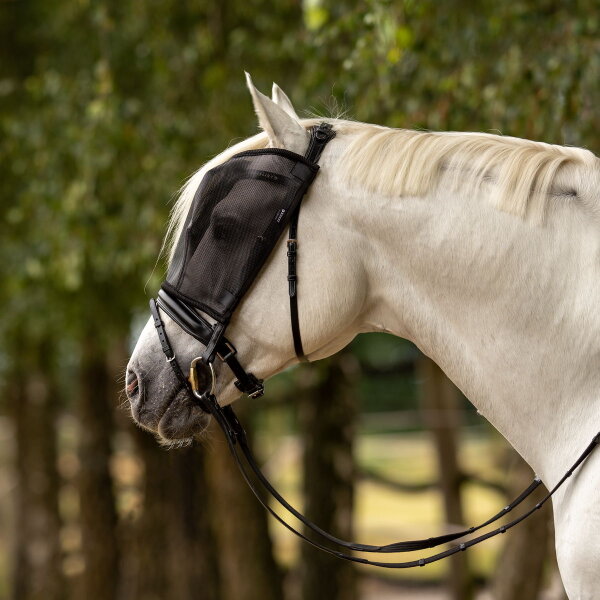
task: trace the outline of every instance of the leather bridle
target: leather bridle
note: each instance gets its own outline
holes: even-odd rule
[[[246,434],[231,406],[220,407],[215,395],[216,378],[213,363],[216,358],[227,365],[236,377],[235,384],[238,389],[252,398],[258,398],[264,394],[263,382],[251,373],[246,372],[238,360],[236,348],[224,335],[224,326],[217,322],[212,324],[197,311],[161,289],[157,299],[150,300],[150,308],[162,349],[178,380],[193,401],[216,420],[223,432],[232,455],[244,479],[263,507],[280,523],[291,532],[314,547],[344,560],[385,568],[408,568],[424,566],[465,550],[499,534],[503,534],[542,507],[586,459],[600,442],[600,433],[596,434],[575,462],[558,482],[536,505],[513,520],[490,531],[427,557],[403,562],[380,562],[354,556],[347,551],[384,554],[407,552],[429,549],[452,542],[483,529],[508,514],[536,490],[543,483],[537,475],[533,481],[520,495],[485,522],[462,531],[424,539],[397,542],[381,546],[363,544],[345,541],[323,530],[288,503],[271,484],[261,470],[249,446]],[[307,361],[301,339],[298,314],[296,261],[298,245],[297,236],[299,204],[290,220],[287,247],[291,324],[295,351],[299,360]],[[190,366],[190,374],[187,378],[178,363],[161,318],[160,309],[186,332],[206,346],[204,354],[194,359]],[[305,157],[316,164],[326,144],[336,135],[330,124],[323,123],[311,130],[311,139]],[[281,507],[298,520],[316,536],[346,550],[339,551],[309,537],[292,526],[269,505],[260,488],[274,499]]]

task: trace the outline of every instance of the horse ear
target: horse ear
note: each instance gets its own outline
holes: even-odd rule
[[[291,102],[289,98],[281,88],[275,83],[273,83],[272,90],[272,101],[276,104],[295,120],[298,121],[299,119]]]
[[[308,144],[309,134],[305,128],[300,124],[297,117],[293,117],[269,98],[257,90],[253,84],[250,75],[246,73],[247,86],[251,94],[255,111],[258,117],[259,125],[267,134],[271,147],[285,148],[298,153],[304,153]]]

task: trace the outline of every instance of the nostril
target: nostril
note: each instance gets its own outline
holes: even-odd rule
[[[139,391],[139,383],[137,375],[132,371],[128,369],[126,379],[126,392],[127,396],[131,399],[137,395]]]

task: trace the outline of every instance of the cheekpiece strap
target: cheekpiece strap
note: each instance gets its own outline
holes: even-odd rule
[[[289,238],[287,242],[288,272],[288,281],[291,325],[294,348],[297,358],[302,362],[308,362],[303,348],[299,323],[298,300],[297,255],[298,245],[297,234],[300,206],[299,204],[290,219],[289,230]],[[309,144],[305,157],[313,163],[317,163],[326,145],[336,135],[331,124],[323,122],[312,128]]]
[[[161,346],[166,358],[179,382],[187,389],[189,389],[189,381],[179,366],[165,330],[164,324],[160,316],[158,305],[155,299],[151,299],[149,303],[150,309]]]

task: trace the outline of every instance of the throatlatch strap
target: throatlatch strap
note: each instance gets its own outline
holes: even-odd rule
[[[299,207],[294,213],[290,221],[289,238],[287,242],[288,270],[289,294],[290,304],[290,315],[294,349],[297,358],[302,362],[309,362],[304,353],[299,324],[297,289],[297,274],[296,270],[297,250],[297,238],[296,240],[299,211]]]
[[[299,321],[297,287],[297,251],[298,245],[297,234],[300,206],[299,204],[290,219],[289,230],[289,238],[287,242],[288,272],[291,326],[295,353],[301,362],[309,362],[304,353],[301,337]],[[322,123],[312,129],[309,144],[305,157],[312,162],[317,163],[327,143],[336,135],[330,123]]]

